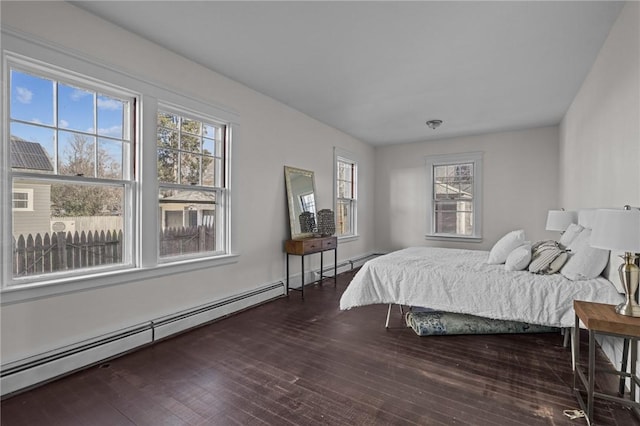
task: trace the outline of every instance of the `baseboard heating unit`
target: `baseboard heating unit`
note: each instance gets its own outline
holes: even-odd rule
[[[179,333],[274,299],[284,295],[284,283],[276,282],[248,292],[159,318],[48,352],[2,365],[0,375],[0,391],[3,398],[42,383],[71,373]]]

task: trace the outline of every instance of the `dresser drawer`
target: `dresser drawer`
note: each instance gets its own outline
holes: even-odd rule
[[[285,251],[290,254],[299,255],[303,255],[334,249],[337,247],[337,237],[327,237],[323,238],[311,238],[285,241]]]

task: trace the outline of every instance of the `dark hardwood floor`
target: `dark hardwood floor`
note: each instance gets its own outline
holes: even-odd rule
[[[572,392],[570,350],[562,346],[562,336],[554,334],[420,337],[404,326],[399,312],[395,309],[391,329],[383,328],[386,306],[370,306],[343,312],[338,309],[340,295],[352,277],[352,273],[340,274],[337,290],[331,281],[309,287],[302,302],[299,292],[159,343],[2,401],[1,425],[322,425],[586,425],[585,419],[569,420],[562,410],[579,408]],[[598,425],[635,425],[640,424],[628,409],[607,401],[597,401],[595,419]],[[598,375],[597,389],[615,393],[618,384],[614,376]],[[605,368],[609,362],[599,352],[598,365]]]

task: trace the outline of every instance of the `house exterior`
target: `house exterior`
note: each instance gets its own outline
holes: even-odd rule
[[[14,236],[33,234],[34,238],[37,233],[43,235],[51,231],[51,185],[40,184],[23,180],[13,184],[12,192],[13,232]],[[30,142],[12,135],[11,140],[11,167],[15,169],[43,172],[53,172],[53,166],[44,148],[38,143]]]

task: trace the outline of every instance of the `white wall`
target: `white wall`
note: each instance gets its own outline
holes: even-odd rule
[[[289,236],[283,165],[287,165],[315,171],[318,208],[333,208],[333,145],[357,154],[360,160],[359,239],[340,245],[338,249],[339,260],[352,258],[373,251],[372,184],[374,151],[371,147],[263,95],[95,17],[67,3],[53,2],[2,2],[1,6],[2,26],[51,43],[122,70],[200,99],[238,112],[240,117],[240,135],[234,142],[232,157],[233,183],[235,192],[233,218],[238,234],[239,261],[234,264],[181,274],[1,306],[2,338],[1,359],[6,363],[176,312],[282,280],[285,273],[283,243]],[[320,262],[314,256],[312,267]]]
[[[560,198],[564,206],[569,208],[592,207],[621,207],[626,204],[640,207],[640,4],[636,2],[627,2],[612,29],[583,85],[563,119],[560,129]],[[611,338],[602,343],[605,351],[614,364],[619,366],[621,351],[613,348]]]
[[[504,234],[515,229],[524,229],[528,239],[535,241],[559,236],[544,230],[548,210],[562,207],[557,204],[558,154],[558,127],[549,127],[520,131],[506,132],[376,148],[375,209],[376,248],[387,251],[405,247],[431,245],[488,250]],[[430,155],[461,153],[483,151],[483,241],[479,243],[454,243],[425,240],[426,228],[425,212],[426,206],[426,183],[425,156]]]

